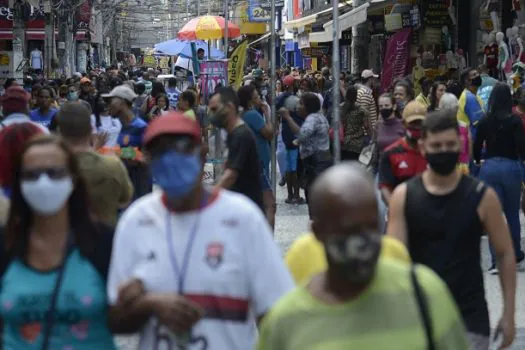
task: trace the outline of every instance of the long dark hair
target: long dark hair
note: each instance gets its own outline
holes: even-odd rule
[[[432,91],[430,97],[430,106],[428,107],[428,111],[432,111],[436,110],[439,106],[439,102],[437,98],[437,91],[440,85],[444,85],[446,89],[446,83],[442,81],[437,81],[433,84],[432,89]]]
[[[90,215],[88,192],[75,157],[73,153],[64,141],[57,136],[45,135],[36,138],[28,142],[22,152],[16,156],[13,171],[13,179],[11,205],[6,229],[5,242],[6,249],[9,255],[18,257],[25,258],[27,254],[29,237],[33,222],[34,215],[32,210],[23,197],[21,191],[21,177],[23,158],[30,148],[47,145],[54,145],[61,149],[65,154],[67,158],[67,166],[74,182],[74,189],[68,201],[69,213],[69,222],[74,236],[75,244],[83,255],[87,255],[93,251],[94,247],[94,235],[99,233]]]
[[[151,97],[156,98],[157,96],[158,95],[162,93],[162,94],[166,94],[166,92],[164,86],[161,82],[156,81],[152,83]]]
[[[510,116],[512,113],[513,102],[510,87],[505,83],[500,82],[494,86],[488,101],[488,109],[487,116],[490,118],[503,119]]]
[[[353,110],[356,108],[357,96],[358,92],[356,87],[354,85],[350,85],[346,91],[344,104],[342,109],[344,114],[348,113],[348,112]]]

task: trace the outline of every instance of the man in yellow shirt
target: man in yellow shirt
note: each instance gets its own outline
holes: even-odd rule
[[[429,268],[402,263],[395,260],[379,258],[381,247],[382,236],[379,232],[377,203],[373,180],[358,163],[343,163],[329,169],[318,178],[312,187],[312,229],[326,251],[327,269],[313,276],[309,282],[298,287],[280,299],[263,319],[260,331],[258,350],[342,350],[418,350],[425,349],[448,350],[469,350],[461,317],[445,284]]]
[[[285,256],[286,263],[297,285],[303,284],[309,281],[311,277],[321,272],[326,270],[327,266],[326,256],[324,248],[321,242],[319,242],[313,233],[307,233],[295,240]],[[380,258],[393,259],[403,263],[410,263],[411,259],[405,246],[400,241],[388,236],[382,236]]]

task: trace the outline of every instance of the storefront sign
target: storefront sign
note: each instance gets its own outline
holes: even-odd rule
[[[261,6],[261,4],[260,0],[249,0],[248,7],[248,17],[250,22],[270,22],[271,20],[271,12]]]
[[[450,0],[427,0],[423,2],[424,24],[427,26],[440,27],[451,24],[451,20],[449,15],[447,2]]]
[[[397,32],[388,40],[387,45],[381,84],[383,91],[387,90],[396,78],[404,77],[407,73],[410,59],[410,46],[412,30],[411,28],[406,28]]]
[[[302,53],[303,56],[316,57],[321,57],[330,53],[330,47],[324,46],[319,46],[321,47],[317,47],[313,48],[313,47],[302,49],[301,53]]]
[[[247,2],[243,2],[236,6],[235,10],[234,21],[240,28],[242,34],[247,34],[251,35],[258,34],[262,34],[266,33],[266,25],[265,21],[259,22],[260,21],[255,22],[251,21],[249,17],[249,7]]]
[[[310,33],[302,33],[298,35],[298,45],[299,49],[302,49],[310,47],[309,34]]]
[[[385,15],[385,27],[388,32],[392,32],[400,29],[403,28],[402,14],[392,14],[390,15]]]
[[[0,54],[0,65],[3,65],[8,66],[10,62],[10,59],[8,54]]]
[[[205,99],[206,102],[209,96],[215,91],[215,87],[220,83],[222,86],[226,86],[227,72],[227,62],[223,61],[206,61],[200,63],[200,90]]]

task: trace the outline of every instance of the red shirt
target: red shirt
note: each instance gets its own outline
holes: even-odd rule
[[[486,64],[487,68],[491,69],[497,67],[498,59],[498,55],[499,51],[498,46],[495,42],[493,44],[485,46],[484,53],[486,57]]]
[[[418,148],[412,148],[403,137],[385,149],[381,157],[379,165],[379,187],[393,190],[400,184],[419,174],[423,173],[427,168],[427,161],[420,152]]]

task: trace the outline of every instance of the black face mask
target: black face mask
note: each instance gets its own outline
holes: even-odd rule
[[[391,109],[382,109],[381,108],[380,113],[382,117],[382,118],[386,120],[387,119],[391,116],[393,112],[393,108],[389,108]]]
[[[455,169],[458,162],[460,151],[449,151],[449,152],[427,153],[425,157],[429,165],[433,171],[442,176],[446,176],[451,174]]]
[[[518,104],[523,107],[525,107],[525,98],[521,98],[518,100]]]
[[[482,84],[482,80],[481,76],[477,76],[476,78],[472,79],[472,86],[476,87],[480,87]]]

